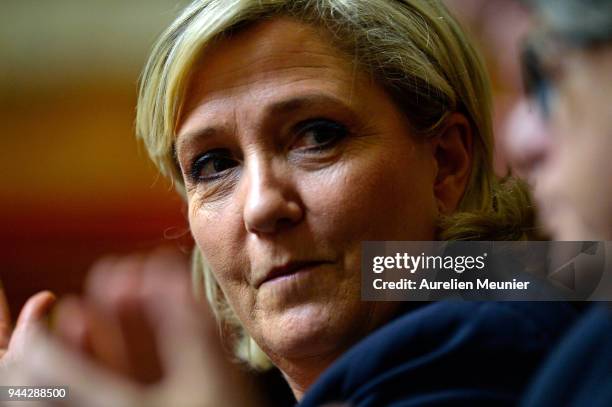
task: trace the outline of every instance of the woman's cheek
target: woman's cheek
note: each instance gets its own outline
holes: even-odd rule
[[[435,204],[433,197],[433,188],[428,188],[427,177],[423,175],[419,163],[404,150],[404,156],[398,157],[391,152],[375,151],[348,159],[317,173],[309,184],[307,205],[315,222],[328,231],[330,237],[334,237],[339,241],[356,241],[375,239],[393,239],[415,237],[426,239],[424,232],[433,228],[433,216]],[[413,229],[415,236],[401,236],[399,231],[409,231]],[[384,157],[384,159],[373,159],[376,157]]]
[[[189,211],[189,222],[192,235],[204,258],[206,263],[212,270],[219,284],[224,286],[233,281],[244,281],[241,271],[248,267],[248,262],[243,258],[244,250],[244,243],[240,239],[241,234],[236,228],[243,225],[232,213],[232,208],[227,205],[212,206],[207,204],[200,204],[196,199],[192,205],[190,200]]]

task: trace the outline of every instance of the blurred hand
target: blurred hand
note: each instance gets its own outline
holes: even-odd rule
[[[27,349],[26,345],[28,336],[32,334],[33,325],[42,321],[47,315],[55,302],[55,297],[50,291],[43,291],[36,294],[29,298],[20,313],[14,331],[12,328],[12,322],[6,296],[0,281],[0,369],[5,368],[20,359]]]
[[[229,363],[219,340],[217,325],[206,307],[193,299],[187,261],[181,254],[164,248],[147,255],[103,259],[92,268],[87,282],[85,298],[69,298],[59,304],[57,319],[57,336],[52,336],[39,329],[34,329],[27,346],[31,349],[22,360],[14,374],[18,376],[21,384],[50,383],[69,386],[69,398],[65,405],[98,407],[102,406],[247,406],[257,404],[252,392],[236,367]]]
[[[168,282],[178,278],[187,298],[191,297],[189,280],[190,270],[188,258],[183,254],[170,248],[161,248],[147,254],[134,254],[123,257],[106,257],[101,259],[92,266],[87,278],[83,298],[72,297],[64,299],[59,303],[55,320],[55,331],[65,344],[87,356],[109,369],[144,384],[161,380],[162,373],[153,326],[158,323],[148,317],[144,298],[145,276],[151,277],[159,273],[169,278]]]

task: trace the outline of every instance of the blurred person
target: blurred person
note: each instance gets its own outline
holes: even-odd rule
[[[612,105],[610,97],[612,93],[612,49],[610,45],[612,13],[612,4],[607,1],[562,1],[556,2],[534,2],[542,12],[540,29],[532,35],[525,52],[525,80],[530,99],[524,99],[517,104],[511,124],[513,137],[507,150],[515,165],[522,170],[533,185],[541,221],[557,240],[612,240],[612,168],[609,157],[612,147]]]
[[[486,66],[491,76],[493,100],[493,124],[496,143],[496,148],[494,152],[494,161],[496,173],[502,176],[511,173],[522,176],[515,168],[511,168],[505,153],[505,145],[509,139],[508,121],[511,110],[522,94],[521,71],[519,59],[521,50],[520,41],[527,33],[531,26],[528,7],[517,0],[445,0],[444,2],[471,34],[482,52],[484,57]]]
[[[360,250],[362,240],[527,239],[532,228],[530,203],[521,184],[512,180],[502,185],[493,174],[493,145],[488,78],[475,51],[446,9],[438,1],[206,1],[195,1],[160,38],[142,75],[136,128],[151,157],[187,200],[190,227],[196,243],[194,258],[194,289],[205,293],[214,316],[231,343],[236,357],[256,369],[279,367],[298,401],[307,406],[341,401],[356,405],[387,405],[391,403],[516,404],[528,378],[574,314],[563,304],[469,302],[422,304],[360,301]],[[60,305],[57,318],[61,336],[115,373],[100,369],[33,328],[28,351],[14,366],[14,380],[68,383],[73,403],[84,405],[245,405],[258,403],[234,368],[225,364],[213,323],[187,293],[187,281],[176,266],[162,267],[166,254],[107,261],[93,269],[84,299]],[[140,319],[152,325],[147,339],[123,322]],[[149,386],[122,379],[126,375]]]
[[[512,135],[507,147],[514,164],[524,172],[534,187],[541,221],[556,240],[612,240],[612,99],[612,2],[605,0],[532,0],[537,25],[527,41],[523,60],[527,97],[516,105],[510,126]],[[596,303],[565,337],[539,371],[523,401],[525,406],[612,406],[612,316],[608,307]]]

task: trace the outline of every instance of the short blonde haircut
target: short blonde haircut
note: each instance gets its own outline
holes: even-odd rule
[[[473,163],[469,182],[456,215],[440,220],[439,239],[511,240],[525,238],[532,219],[528,197],[523,186],[513,181],[502,186],[494,176],[492,159],[493,143],[490,87],[488,77],[480,58],[459,26],[439,0],[197,0],[190,5],[159,38],[144,69],[141,80],[136,120],[137,134],[144,142],[151,157],[162,173],[170,177],[181,194],[185,195],[185,186],[174,156],[175,131],[191,73],[206,47],[225,34],[273,16],[287,16],[328,31],[331,42],[366,72],[370,73],[388,92],[407,117],[415,133],[426,137],[440,130],[449,114],[456,112],[464,114],[471,124],[473,133]],[[194,284],[196,288],[203,288],[218,320],[233,325],[237,334],[237,355],[255,368],[264,368],[270,364],[252,339],[244,332],[210,271],[205,268],[205,259],[196,247],[194,255]]]

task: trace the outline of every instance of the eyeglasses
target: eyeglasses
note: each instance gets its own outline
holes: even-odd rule
[[[570,48],[562,42],[550,37],[538,35],[533,35],[524,44],[521,56],[522,75],[524,90],[529,98],[535,102],[543,118],[546,119],[550,116],[552,104],[556,93],[556,85],[562,76],[563,70],[563,58],[568,52]]]
[[[548,117],[550,113],[550,101],[552,85],[547,75],[542,66],[541,62],[533,48],[527,46],[523,49],[521,57],[522,77],[524,90],[530,99],[534,100],[537,104],[541,113],[544,117]]]
[[[522,76],[524,89],[528,97],[535,102],[542,116],[545,120],[549,118],[552,110],[558,85],[563,78],[567,59],[574,51],[585,49],[595,49],[600,45],[609,46],[612,42],[612,38],[604,37],[589,37],[575,33],[554,34],[543,30],[532,34],[524,44],[521,58]]]

